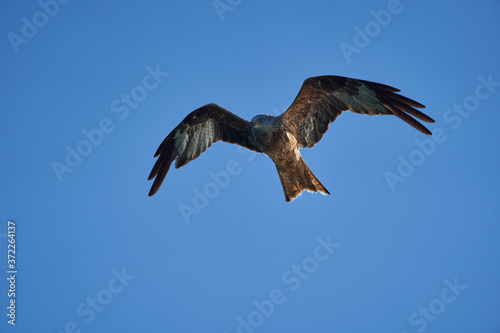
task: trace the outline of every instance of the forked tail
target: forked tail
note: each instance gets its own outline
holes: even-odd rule
[[[319,192],[325,195],[331,195],[328,191],[315,176],[311,171],[301,157],[300,159],[294,167],[291,167],[287,165],[281,165],[276,162],[276,166],[285,195],[286,201],[289,202],[301,195],[303,191],[315,192]]]

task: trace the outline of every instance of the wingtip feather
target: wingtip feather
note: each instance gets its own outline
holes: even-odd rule
[[[155,178],[153,184],[149,193],[149,196],[153,196],[157,192],[169,170],[172,163],[175,157],[175,152],[174,147],[171,147],[172,144],[166,144],[163,148],[159,155],[158,159],[152,169],[148,177],[148,180]]]
[[[388,103],[384,105],[396,116],[410,125],[424,134],[428,135],[432,135],[432,133],[423,125],[415,119],[403,111],[392,105]]]
[[[413,116],[422,121],[429,123],[433,123],[436,121],[413,107],[408,103],[403,103],[399,97],[403,97],[395,94],[391,94],[393,95],[386,96],[385,100],[386,104],[390,104],[404,112],[405,112]],[[420,105],[423,109],[424,106],[420,104]]]

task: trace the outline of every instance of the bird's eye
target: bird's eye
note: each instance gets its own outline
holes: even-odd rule
[[[264,117],[261,117],[259,121],[262,123],[266,120],[265,119]]]

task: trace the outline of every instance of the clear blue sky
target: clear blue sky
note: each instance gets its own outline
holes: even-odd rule
[[[8,332],[308,332],[500,332],[500,288],[499,139],[500,81],[499,58],[500,4],[496,1],[305,1],[282,2],[234,0],[206,1],[147,2],[117,1],[95,4],[81,1],[43,0],[26,2],[4,1],[0,4],[1,109],[0,238],[0,332]],[[306,193],[291,203],[286,203],[275,167],[267,156],[248,153],[233,145],[217,143],[195,161],[180,169],[172,168],[159,192],[152,199],[147,196],[151,184],[146,179],[155,161],[152,156],[163,139],[190,111],[214,101],[249,121],[256,114],[278,114],[291,103],[305,78],[326,74],[347,76],[388,84],[401,89],[403,94],[426,105],[425,112],[437,121],[428,127],[435,135],[428,138],[395,117],[372,117],[350,114],[340,116],[316,148],[302,151],[303,158],[332,196]],[[7,220],[16,222],[16,328],[8,323]]]

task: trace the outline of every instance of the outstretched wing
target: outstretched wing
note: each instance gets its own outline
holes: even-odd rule
[[[324,134],[328,129],[329,123],[333,122],[343,111],[349,110],[355,113],[371,115],[395,115],[426,135],[433,135],[430,131],[414,118],[433,124],[434,120],[414,108],[425,108],[422,104],[397,94],[400,90],[383,84],[337,76],[320,76],[306,79],[292,105],[280,116],[283,123],[296,138],[300,149],[304,147],[311,148],[320,141]]]
[[[208,104],[192,112],[166,137],[157,150],[154,157],[159,157],[154,166],[148,178],[150,180],[156,177],[149,193],[150,196],[154,195],[158,190],[168,171],[173,160],[176,159],[175,168],[180,168],[196,158],[214,143],[220,140],[226,142],[239,145],[254,151],[261,152],[253,137],[251,127],[251,123],[237,116],[223,108],[215,104]]]

